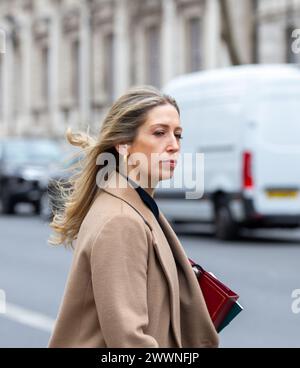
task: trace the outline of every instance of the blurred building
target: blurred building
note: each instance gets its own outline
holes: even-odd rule
[[[297,54],[292,52],[292,42],[296,41],[292,37],[293,30],[300,29],[300,0],[255,0],[257,4],[257,20],[258,38],[257,43],[258,61],[262,63],[300,63],[300,53]]]
[[[286,43],[287,29],[283,28],[282,17],[290,22],[290,14],[297,20],[296,11],[299,7],[299,1],[293,0],[293,15],[286,11],[291,2],[264,0],[228,0],[231,30],[233,37],[229,38],[232,49],[228,48],[224,34],[224,15],[219,0],[0,0],[0,30],[4,30],[6,37],[5,53],[0,55],[0,134],[62,136],[67,126],[83,129],[89,124],[92,131],[98,128],[112,101],[133,84],[151,84],[160,87],[177,75],[204,69],[223,67],[231,64],[229,49],[238,52],[241,63],[290,61],[294,57],[286,51]]]

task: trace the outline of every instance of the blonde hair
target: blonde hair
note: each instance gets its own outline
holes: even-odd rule
[[[63,207],[55,213],[52,221],[49,226],[54,230],[54,234],[49,238],[49,244],[58,245],[62,244],[73,247],[73,242],[77,237],[79,230],[84,218],[88,212],[98,190],[96,179],[97,173],[101,169],[101,165],[97,165],[96,161],[99,154],[107,152],[114,154],[116,161],[116,169],[119,170],[119,155],[115,147],[118,144],[132,143],[137,135],[138,128],[146,121],[148,112],[153,108],[162,105],[169,104],[173,105],[180,115],[179,107],[176,102],[171,96],[164,94],[152,86],[141,86],[131,88],[114,103],[110,109],[103,122],[98,139],[93,138],[87,133],[82,132],[76,133],[72,133],[71,129],[66,130],[66,138],[70,144],[81,147],[81,156],[83,152],[83,158],[70,168],[75,171],[68,181],[68,185],[57,184],[59,196],[59,200],[63,203]]]

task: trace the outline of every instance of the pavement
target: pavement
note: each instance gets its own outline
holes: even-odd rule
[[[242,237],[234,242],[222,242],[215,239],[210,228],[194,224],[189,226],[181,225],[176,227],[176,231],[188,256],[195,260],[238,293],[244,310],[235,320],[220,333],[221,347],[300,347],[300,313],[293,313],[292,308],[293,299],[292,294],[293,290],[300,289],[300,230],[263,230],[252,232],[244,232]],[[72,257],[71,251],[64,248],[47,245],[50,230],[47,223],[30,213],[21,213],[13,216],[0,216],[0,290],[5,291],[6,313],[0,313],[0,347],[46,347],[53,327],[63,293]]]

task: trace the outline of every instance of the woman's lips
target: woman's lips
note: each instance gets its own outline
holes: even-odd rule
[[[177,163],[177,161],[175,160],[163,160],[162,162],[169,165],[171,168],[175,168],[175,167]]]

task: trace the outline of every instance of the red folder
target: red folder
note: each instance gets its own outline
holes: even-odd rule
[[[216,329],[216,331],[224,320],[230,310],[239,297],[240,296],[230,289],[224,284],[215,277],[189,258],[189,260],[195,272],[197,278],[207,306],[210,315]]]

